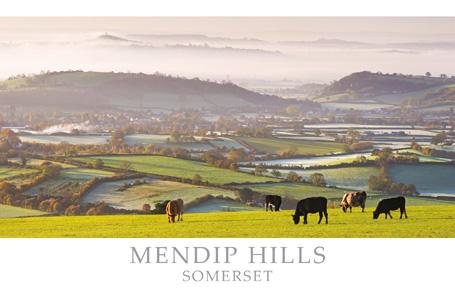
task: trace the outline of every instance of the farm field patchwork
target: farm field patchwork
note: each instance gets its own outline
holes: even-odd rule
[[[28,209],[12,206],[0,204],[0,218],[12,218],[21,217],[38,216],[47,214],[48,213],[37,210]]]
[[[33,174],[38,172],[38,170],[25,168],[19,168],[3,166],[0,166],[0,180],[4,180],[5,179],[19,177],[25,175]]]
[[[274,137],[266,138],[242,137],[237,137],[235,139],[255,149],[259,152],[270,153],[280,153],[288,151],[290,149],[296,149],[297,154],[317,155],[321,155],[339,152],[343,151],[343,144],[333,142],[321,141],[310,141],[293,139],[273,138]]]
[[[91,162],[95,159],[99,159],[103,160],[104,164],[111,167],[119,168],[122,162],[129,161],[132,165],[132,170],[145,173],[191,179],[195,174],[199,174],[202,178],[203,181],[208,181],[215,184],[239,183],[252,182],[258,182],[277,181],[273,178],[260,176],[255,176],[250,174],[237,172],[230,170],[211,167],[201,162],[192,161],[162,156],[105,156],[101,157],[95,157],[75,158],[75,160],[85,162]]]
[[[134,180],[127,180],[103,183],[98,185],[83,198],[81,202],[90,203],[94,203],[103,201],[111,206],[124,209],[134,209],[141,210],[143,204],[148,203],[154,208],[154,202],[169,200],[181,198],[186,204],[198,198],[207,195],[217,196],[221,195],[232,198],[236,198],[234,192],[222,189],[205,187],[176,182],[148,178],[145,184],[134,186],[120,192],[118,188],[125,183],[132,183]],[[238,206],[241,204],[235,204]]]
[[[294,211],[268,212],[261,211],[251,212],[226,212],[218,213],[186,214],[184,222],[169,224],[165,215],[93,216],[69,217],[40,217],[5,219],[0,219],[0,237],[112,237],[116,238],[131,237],[139,238],[156,237],[174,238],[179,237],[233,237],[256,238],[260,237],[287,238],[293,237],[308,238],[353,237],[397,238],[416,237],[442,237],[451,238],[455,237],[455,206],[451,205],[443,206],[407,206],[408,219],[400,220],[397,211],[391,213],[395,218],[385,220],[382,214],[378,220],[373,220],[371,207],[364,213],[357,211],[350,213],[344,213],[339,209],[329,209],[329,224],[317,224],[318,217],[316,213],[309,216],[307,225],[300,224],[294,225],[290,216]]]
[[[44,182],[32,188],[27,191],[28,194],[36,194],[42,192],[52,195],[71,194],[74,190],[78,190],[80,184],[96,177],[98,178],[109,177],[114,175],[114,173],[106,171],[101,170],[89,169],[76,168],[72,169],[66,169],[62,170],[59,176],[53,179]]]

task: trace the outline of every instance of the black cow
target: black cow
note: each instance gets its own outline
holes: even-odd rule
[[[312,197],[304,199],[298,201],[294,216],[292,215],[294,223],[298,224],[300,220],[300,216],[304,216],[304,223],[302,224],[307,224],[307,217],[308,213],[319,213],[319,219],[318,224],[320,224],[322,219],[324,213],[324,215],[326,220],[326,224],[328,224],[327,201],[327,199],[323,197]]]
[[[387,215],[389,215],[392,220],[392,216],[390,213],[391,210],[395,210],[400,209],[400,218],[401,220],[404,212],[405,218],[407,218],[406,210],[405,205],[405,198],[400,196],[400,197],[385,199],[381,200],[378,204],[375,211],[373,213],[373,219],[377,219],[381,213],[385,213],[385,219],[387,219]]]
[[[281,196],[275,195],[266,195],[265,200],[265,207],[267,212],[269,208],[272,211],[279,211],[282,201],[282,200]]]

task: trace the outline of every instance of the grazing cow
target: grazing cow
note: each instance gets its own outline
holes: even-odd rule
[[[352,212],[352,207],[356,207],[360,206],[362,208],[362,212],[364,212],[367,195],[365,191],[361,191],[363,192],[349,192],[345,193],[340,204],[341,209],[342,208],[343,212],[346,212],[349,207],[351,214]]]
[[[183,221],[183,208],[184,204],[182,199],[176,199],[178,200],[173,200],[168,202],[166,206],[166,213],[168,217],[168,222],[170,223],[174,223],[175,221],[175,217],[178,216],[178,220],[176,221]]]
[[[282,200],[281,196],[275,195],[266,195],[265,200],[265,207],[267,212],[269,208],[270,210],[271,211],[279,211],[282,201]]]
[[[324,215],[326,220],[326,224],[328,224],[327,201],[327,199],[323,197],[312,197],[304,199],[298,201],[294,216],[292,215],[294,223],[298,224],[300,220],[300,216],[304,216],[304,220],[303,224],[307,224],[307,217],[308,213],[319,213],[319,219],[318,224],[320,224],[322,219],[324,213]]]
[[[385,219],[387,219],[387,215],[389,215],[392,220],[392,216],[390,213],[391,210],[395,210],[400,209],[400,218],[401,220],[404,213],[406,219],[407,217],[405,205],[405,198],[400,196],[400,197],[385,199],[381,200],[378,204],[374,212],[373,213],[373,219],[377,219],[381,213],[385,213]]]

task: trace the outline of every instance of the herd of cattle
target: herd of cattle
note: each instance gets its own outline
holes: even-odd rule
[[[308,214],[319,213],[319,219],[318,224],[320,224],[324,216],[326,224],[328,223],[327,202],[329,201],[324,197],[310,197],[300,200],[297,204],[295,212],[292,216],[294,223],[297,224],[300,222],[300,218],[302,215],[304,220],[303,224],[307,224],[307,218]],[[403,213],[406,219],[407,217],[404,197],[396,197],[394,198],[384,199],[379,202],[373,214],[373,218],[377,219],[380,214],[385,214],[385,220],[388,216],[392,218],[390,211],[400,209],[400,219],[402,219]],[[366,192],[351,192],[345,193],[341,201],[340,206],[345,213],[349,209],[352,214],[352,207],[361,207],[363,213],[364,212],[367,196]],[[168,223],[175,223],[175,217],[178,217],[177,221],[183,221],[183,208],[184,204],[182,199],[176,199],[168,202],[166,206],[166,213],[168,217]],[[279,211],[282,201],[281,196],[275,195],[267,195],[265,198],[265,207],[266,211]]]

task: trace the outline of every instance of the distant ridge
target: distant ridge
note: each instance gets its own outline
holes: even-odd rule
[[[41,106],[69,109],[95,109],[99,108],[106,109],[153,108],[177,109],[186,108],[234,108],[281,107],[293,102],[272,95],[262,94],[245,89],[229,82],[219,83],[201,80],[197,78],[190,79],[159,74],[99,72],[66,71],[53,72],[32,76],[24,76],[14,77],[0,83],[0,105]]]

